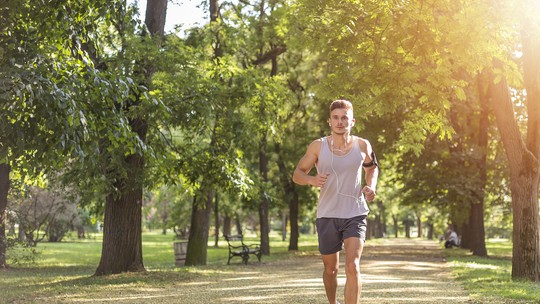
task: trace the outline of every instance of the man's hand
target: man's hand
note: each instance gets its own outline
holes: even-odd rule
[[[365,196],[367,201],[369,202],[373,201],[376,195],[376,192],[372,188],[368,186],[364,186],[364,188],[362,190]]]
[[[318,176],[313,176],[313,178],[311,184],[312,186],[319,187],[323,187],[326,182],[327,178],[329,175],[329,173],[323,173],[321,174],[316,175]]]

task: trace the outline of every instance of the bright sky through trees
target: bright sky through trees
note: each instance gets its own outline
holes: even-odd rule
[[[180,25],[182,30],[198,25],[202,25],[208,17],[202,4],[203,0],[175,0],[168,3],[167,12],[167,18],[165,26],[165,31],[170,32],[174,31],[176,26]],[[131,0],[132,3],[139,3],[140,15],[144,16],[147,0]],[[184,34],[181,30],[180,35]]]

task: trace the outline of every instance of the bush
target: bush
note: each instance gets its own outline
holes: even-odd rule
[[[37,258],[40,253],[36,248],[23,241],[21,241],[16,238],[7,238],[7,248],[6,257],[9,264],[19,265],[26,264],[35,264]]]

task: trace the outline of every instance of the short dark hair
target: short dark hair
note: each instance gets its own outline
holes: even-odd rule
[[[337,99],[339,100],[334,100],[330,105],[330,112],[331,112],[335,109],[342,109],[353,110],[353,106],[351,102],[347,100],[343,99]]]

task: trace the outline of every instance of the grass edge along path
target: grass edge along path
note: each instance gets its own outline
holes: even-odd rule
[[[540,303],[540,283],[518,280],[512,280],[511,276],[512,262],[512,242],[506,239],[487,239],[486,246],[488,250],[488,257],[481,257],[473,256],[468,250],[464,249],[456,248],[444,250],[445,255],[456,279],[469,293],[471,300],[477,303]]]
[[[149,272],[145,274],[124,274],[97,278],[91,277],[99,259],[100,245],[99,241],[83,243],[43,244],[43,255],[37,265],[12,269],[0,273],[0,285],[1,303],[193,303],[326,303],[321,277],[322,264],[316,250],[316,238],[311,235],[301,237],[300,252],[288,253],[286,248],[289,243],[281,241],[279,237],[272,239],[272,256],[263,258],[262,264],[255,262],[245,266],[236,261],[230,266],[226,265],[227,250],[225,244],[220,244],[220,248],[209,247],[209,265],[204,267],[172,268],[172,242],[169,235],[145,234],[143,240],[145,263]],[[466,301],[467,295],[461,290],[458,296],[452,295],[453,281],[449,269],[454,269],[457,262],[443,263],[442,254],[459,253],[456,260],[468,258],[467,252],[456,249],[450,251],[442,250],[436,242],[413,239],[383,239],[379,240],[368,240],[362,262],[362,269],[364,284],[363,303],[457,303]],[[540,298],[537,291],[532,301],[528,298],[494,298],[475,291],[475,286],[464,283],[474,303],[537,303]],[[341,298],[345,275],[342,255],[339,278]],[[426,272],[434,277],[429,280],[421,279]],[[432,281],[441,283],[429,287]],[[507,247],[500,252],[508,252]],[[480,272],[479,281],[483,278]]]

